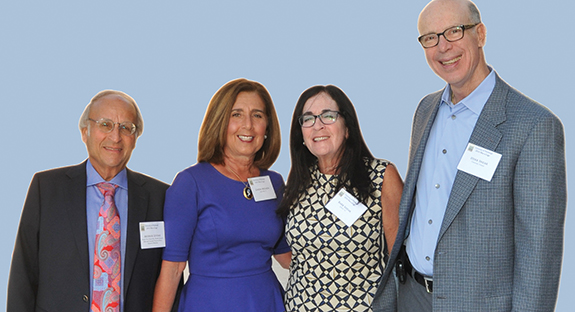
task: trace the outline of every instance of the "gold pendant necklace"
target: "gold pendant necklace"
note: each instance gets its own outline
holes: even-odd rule
[[[236,176],[239,180],[241,182],[245,185],[245,189],[244,187],[243,192],[244,197],[248,200],[250,200],[253,198],[253,194],[251,188],[250,188],[248,183],[243,181],[237,173],[230,168],[225,165],[225,163],[224,162],[224,167],[225,167]]]

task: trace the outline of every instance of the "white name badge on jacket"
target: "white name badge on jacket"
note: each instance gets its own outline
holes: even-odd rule
[[[261,176],[257,177],[248,178],[248,182],[252,191],[256,202],[261,201],[273,199],[277,198],[271,180],[269,176]]]
[[[468,145],[457,167],[457,169],[478,177],[490,182],[501,159],[502,155],[498,153],[468,142]]]
[[[162,248],[166,246],[165,241],[164,221],[156,221],[154,222],[140,222],[140,231],[141,249]]]
[[[343,188],[324,206],[341,220],[349,227],[367,210],[367,207],[357,199],[344,188]]]

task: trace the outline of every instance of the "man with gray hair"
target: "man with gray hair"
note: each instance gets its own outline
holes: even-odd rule
[[[95,95],[85,109],[79,121],[80,132],[88,153],[88,159],[78,165],[53,169],[37,173],[33,177],[23,209],[13,254],[8,286],[7,312],[46,311],[95,311],[134,312],[151,311],[153,293],[161,265],[162,245],[145,244],[141,237],[146,228],[162,225],[164,196],[168,185],[143,174],[132,171],[126,168],[137,139],[143,133],[143,120],[139,109],[133,98],[121,91],[105,90]]]
[[[565,142],[562,123],[550,110],[511,87],[486,62],[483,48],[486,42],[486,28],[474,3],[468,0],[433,0],[423,10],[418,19],[419,40],[431,69],[448,84],[445,88],[423,98],[417,108],[413,120],[408,169],[399,212],[399,227],[397,237],[373,304],[374,311],[395,311],[396,277],[398,284],[397,304],[400,311],[553,311],[556,303],[562,258],[566,201]]]

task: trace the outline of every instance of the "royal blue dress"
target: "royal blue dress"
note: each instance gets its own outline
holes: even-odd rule
[[[284,311],[283,298],[283,289],[271,268],[272,263],[271,256],[291,251],[284,238],[284,221],[274,213],[283,195],[284,182],[280,174],[267,170],[260,170],[260,176],[270,176],[277,199],[257,202],[244,198],[243,191],[245,186],[242,182],[230,179],[219,172],[210,163],[200,162],[178,173],[172,185],[167,191],[164,212],[166,245],[162,259],[177,262],[188,261],[190,274],[180,297],[179,312],[256,311]]]

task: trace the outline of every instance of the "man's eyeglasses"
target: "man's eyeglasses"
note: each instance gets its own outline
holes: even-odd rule
[[[301,126],[301,127],[308,128],[314,126],[315,122],[316,122],[316,118],[320,117],[319,118],[324,125],[327,125],[332,124],[336,122],[339,114],[341,114],[337,111],[325,111],[318,115],[309,114],[305,114],[299,117],[298,119]]]
[[[98,119],[100,120],[96,120],[89,118],[87,118],[91,121],[95,122],[98,126],[99,130],[103,132],[104,133],[109,133],[113,131],[115,127],[116,124],[119,125],[119,130],[122,135],[128,136],[134,134],[136,130],[136,125],[131,122],[114,123],[112,120],[104,118]]]
[[[451,27],[445,30],[441,33],[434,34],[432,33],[423,35],[417,38],[418,40],[424,48],[430,48],[438,45],[439,41],[439,36],[443,35],[448,42],[452,42],[460,40],[464,37],[464,30],[472,28],[478,25],[480,23],[475,23],[477,24],[463,25]]]

